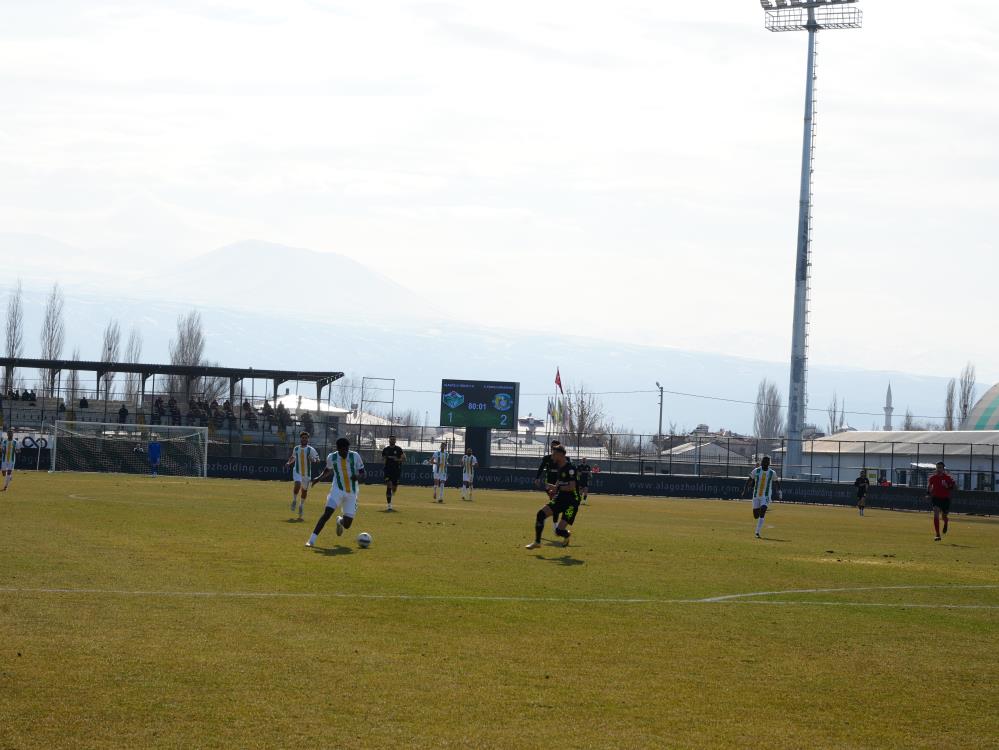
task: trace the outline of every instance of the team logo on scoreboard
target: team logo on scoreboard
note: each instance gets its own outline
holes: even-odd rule
[[[498,393],[493,399],[493,407],[499,411],[505,412],[510,410],[513,406],[513,399],[511,395],[504,393]]]
[[[464,396],[454,390],[442,396],[443,403],[450,409],[456,409],[464,403]]]

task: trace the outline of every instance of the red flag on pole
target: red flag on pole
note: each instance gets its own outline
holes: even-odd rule
[[[560,393],[564,394],[560,374],[559,368],[557,368],[555,379],[555,384],[558,388]]]

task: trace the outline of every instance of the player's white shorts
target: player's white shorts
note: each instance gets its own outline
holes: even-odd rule
[[[474,475],[466,472],[462,472],[462,482],[465,483],[472,484],[474,481]]]
[[[433,471],[433,477],[434,481],[446,482],[447,478],[447,472],[441,472]]]
[[[10,471],[14,470],[16,461],[4,461],[0,463],[0,471]]]
[[[358,495],[355,493],[349,493],[334,487],[327,497],[326,507],[335,508],[339,507],[344,515],[352,518],[356,515],[358,504]]]
[[[768,507],[771,498],[767,497],[753,497],[753,510],[758,509],[762,507]]]
[[[308,490],[311,484],[311,476],[307,475],[303,477],[299,472],[293,470],[293,481],[300,483],[303,489]]]

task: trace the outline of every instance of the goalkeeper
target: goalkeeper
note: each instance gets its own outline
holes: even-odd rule
[[[562,515],[555,529],[555,534],[564,540],[564,546],[568,546],[571,534],[569,526],[574,519],[579,507],[580,501],[576,479],[576,470],[572,463],[568,461],[564,447],[560,445],[553,448],[551,454],[556,480],[547,484],[547,493],[551,500],[537,512],[535,527],[535,541],[527,545],[526,549],[536,549],[541,546],[541,535],[547,518]]]

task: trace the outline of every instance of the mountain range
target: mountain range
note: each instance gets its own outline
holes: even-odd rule
[[[205,319],[208,359],[230,366],[339,370],[354,376],[396,378],[396,411],[414,409],[436,423],[441,378],[518,380],[521,384],[521,414],[544,415],[557,367],[564,383],[598,393],[606,416],[619,426],[650,434],[658,430],[658,381],[665,387],[664,427],[692,428],[701,423],[746,433],[752,430],[753,408],[755,397],[760,379],[767,378],[786,391],[787,363],[753,360],[716,353],[629,344],[549,332],[508,330],[499,326],[503,310],[488,300],[474,316],[459,316],[362,264],[339,255],[255,241],[241,242],[165,267],[161,258],[137,256],[135,262],[104,263],[100,254],[34,235],[0,234],[0,258],[25,284],[25,356],[36,356],[45,295],[53,282],[61,283],[66,299],[66,357],[78,345],[83,359],[99,357],[102,329],[112,316],[120,321],[125,337],[131,325],[139,328],[145,341],[143,360],[165,363],[178,316],[196,307]],[[946,378],[813,364],[809,371],[810,421],[825,428],[825,407],[834,393],[846,401],[848,424],[862,430],[881,425],[885,391],[891,383],[898,427],[907,407],[916,415],[941,414]],[[509,304],[535,304],[531,291],[526,290]],[[496,325],[478,325],[483,317]]]

